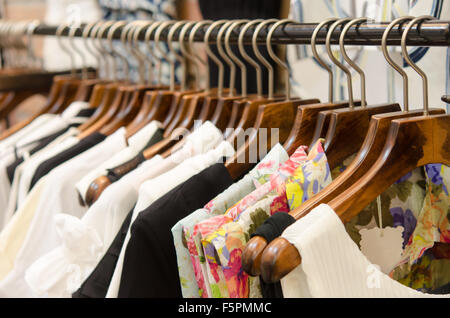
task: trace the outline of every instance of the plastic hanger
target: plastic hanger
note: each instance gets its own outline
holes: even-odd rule
[[[363,177],[340,195],[328,203],[344,223],[350,220],[375,199],[391,185],[407,173],[418,167],[432,163],[441,163],[450,166],[450,147],[446,147],[450,139],[450,115],[430,115],[428,107],[428,83],[427,78],[423,71],[414,64],[408,55],[406,47],[407,34],[413,25],[421,21],[435,19],[430,16],[422,16],[412,20],[408,25],[402,35],[402,50],[405,61],[422,77],[423,82],[424,116],[396,119],[392,121],[387,139],[384,147],[375,163]],[[301,257],[297,249],[283,238],[277,238],[269,244],[262,256],[261,267],[261,274],[266,282],[276,282],[291,271],[301,263]]]
[[[413,19],[412,17],[403,17],[395,20],[387,27],[383,35],[382,46],[383,53],[388,63],[394,67],[402,76],[404,80],[404,111],[377,115],[372,116],[368,132],[362,147],[353,161],[333,182],[289,214],[297,220],[308,213],[315,207],[322,203],[326,203],[330,201],[348,188],[360,178],[374,163],[380,154],[386,140],[389,130],[389,126],[392,120],[402,118],[422,115],[424,111],[409,111],[408,102],[408,83],[406,73],[389,57],[386,45],[388,35],[393,27],[400,22]],[[260,263],[262,253],[267,244],[264,238],[260,237],[254,237],[249,241],[243,254],[243,264],[244,270],[252,276],[256,276],[260,274]],[[343,38],[352,24],[348,24],[341,33]],[[443,109],[435,109],[429,111],[434,114],[444,113]]]
[[[354,154],[360,149],[369,128],[370,117],[376,114],[401,111],[399,104],[385,104],[370,106],[366,106],[365,93],[365,79],[364,74],[360,68],[347,57],[343,43],[343,37],[341,37],[342,41],[340,40],[342,53],[347,61],[359,74],[361,78],[361,97],[362,107],[356,108],[354,106],[351,74],[349,70],[336,59],[333,54],[330,46],[332,34],[337,26],[344,23],[352,25],[368,19],[362,18],[356,19],[346,18],[337,21],[331,26],[326,38],[326,46],[329,57],[334,63],[344,71],[347,76],[349,95],[349,108],[340,109],[332,111],[327,133],[325,139],[324,149],[327,155],[328,163],[331,169],[342,163],[345,159]]]

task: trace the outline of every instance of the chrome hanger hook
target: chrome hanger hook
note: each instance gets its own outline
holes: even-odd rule
[[[333,73],[331,67],[323,61],[323,60],[319,55],[317,51],[316,44],[316,39],[319,32],[324,26],[334,22],[338,20],[337,18],[330,18],[318,24],[316,28],[315,28],[311,38],[311,49],[314,57],[319,63],[327,72],[329,76],[328,95],[328,99],[329,103],[333,103],[334,99]]]
[[[254,20],[250,21],[244,25],[239,34],[238,41],[238,47],[241,54],[244,59],[251,65],[255,68],[256,74],[257,90],[257,94],[260,98],[263,94],[262,83],[262,69],[259,63],[248,55],[244,48],[244,36],[247,30],[252,26],[263,21],[262,19],[256,19],[258,20]]]
[[[70,59],[71,67],[71,75],[74,76],[75,76],[76,72],[75,71],[75,58],[71,50],[69,49],[62,43],[61,36],[63,32],[67,27],[68,29],[68,25],[64,24],[60,24],[62,25],[59,25],[56,31],[57,40],[59,45],[61,49],[67,53]]]
[[[206,51],[208,55],[211,59],[218,67],[218,96],[221,97],[223,93],[224,71],[224,65],[220,59],[213,53],[209,45],[209,38],[213,30],[218,26],[227,22],[229,20],[220,20],[213,22],[208,28],[204,37],[204,42],[206,47]]]
[[[275,30],[281,25],[289,23],[296,23],[296,21],[289,19],[284,19],[277,22],[269,29],[267,37],[266,42],[267,49],[270,56],[283,70],[285,74],[285,91],[286,99],[289,100],[291,99],[290,94],[290,81],[289,70],[287,64],[280,59],[274,52],[272,48],[272,37]]]
[[[166,27],[171,26],[175,23],[177,22],[173,21],[164,21],[164,22],[160,24],[157,28],[155,35],[155,47],[157,50],[169,64],[170,66],[170,89],[171,91],[175,90],[175,79],[174,72],[171,71],[175,69],[175,62],[170,58],[168,56],[160,46],[159,44],[160,40],[160,37],[161,33]]]
[[[196,59],[199,64],[198,65],[202,64],[205,68],[205,75],[206,79],[205,84],[205,90],[208,91],[210,90],[210,71],[209,64],[208,62],[201,59],[199,55],[194,54],[195,59]],[[195,22],[194,26],[190,32],[189,35],[189,45],[192,49],[194,46],[194,41],[195,35],[199,28],[207,24],[211,24],[213,22],[210,20],[204,20],[206,21]]]
[[[409,111],[409,93],[408,78],[407,74],[400,65],[394,62],[394,61],[390,56],[388,52],[387,45],[387,40],[390,32],[394,26],[403,22],[408,21],[415,18],[411,16],[406,16],[404,17],[400,17],[392,21],[386,28],[383,34],[381,46],[383,54],[387,62],[402,76],[403,82],[403,97],[404,111],[407,112]]]
[[[277,22],[279,20],[275,19],[268,19],[270,20],[265,20],[259,24],[256,28],[252,38],[252,45],[254,52],[256,56],[263,64],[267,69],[268,71],[268,98],[272,100],[274,93],[274,74],[273,67],[262,55],[259,50],[257,43],[257,38],[259,33],[263,27],[271,23]]]
[[[181,64],[181,73],[182,71],[181,80],[181,90],[184,91],[186,90],[186,58],[183,56],[177,53],[175,49],[173,47],[173,37],[176,31],[190,21],[178,21],[173,25],[169,31],[168,35],[167,40],[168,47],[170,51],[174,55],[176,60]],[[173,64],[173,70],[171,70],[171,73],[173,77],[175,76],[175,64]],[[175,78],[172,79],[175,81]]]
[[[352,20],[352,18],[344,18],[338,20],[331,25],[326,37],[326,46],[327,52],[332,62],[340,68],[346,74],[347,78],[348,91],[349,99],[349,106],[352,110],[354,107],[353,95],[352,80],[350,70],[347,68],[335,58],[331,49],[331,38],[333,33],[337,26],[341,24],[346,23]]]
[[[424,71],[417,66],[411,59],[407,51],[407,47],[406,43],[408,34],[412,27],[417,23],[418,25],[423,21],[436,20],[436,18],[428,15],[424,15],[416,18],[409,22],[402,35],[401,44],[403,56],[407,63],[421,76],[423,84],[423,100],[424,114],[425,116],[429,115],[428,88],[428,79]]]
[[[230,58],[239,66],[241,73],[241,96],[246,98],[247,94],[247,69],[245,63],[242,62],[234,53],[231,49],[229,41],[230,41],[230,36],[235,27],[236,27],[241,24],[247,23],[250,20],[237,20],[229,27],[226,33],[225,38],[225,48]]]
[[[344,42],[345,36],[350,28],[352,26],[359,23],[368,21],[368,18],[358,18],[352,20],[346,24],[342,30],[340,37],[339,42],[340,49],[344,59],[348,64],[356,70],[360,77],[361,85],[361,106],[366,108],[366,87],[365,74],[361,68],[353,61],[349,57],[346,52]]]
[[[222,38],[224,34],[228,29],[234,22],[235,21],[227,21],[226,23],[221,26],[218,32],[217,36],[217,40],[216,42],[219,55],[223,58],[230,69],[229,82],[229,96],[233,96],[234,92],[235,85],[236,67],[232,60],[231,59],[225,52],[223,48],[222,42]]]

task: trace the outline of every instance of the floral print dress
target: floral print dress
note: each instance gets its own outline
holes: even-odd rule
[[[250,172],[239,181],[232,185],[226,190],[208,203],[203,209],[199,209],[180,221],[172,228],[172,232],[177,258],[178,267],[182,293],[184,298],[210,297],[205,286],[200,263],[204,263],[204,258],[200,259],[198,251],[201,245],[197,246],[194,241],[193,230],[195,225],[216,215],[223,215],[228,208],[261,185],[267,182],[271,174],[278,170],[281,165],[289,158],[288,154],[280,144],[276,144],[271,150]]]
[[[198,224],[196,227],[200,226],[198,234],[195,239],[202,245],[204,256],[206,261],[203,267],[204,278],[211,291],[211,296],[215,298],[223,298],[234,297],[234,291],[227,286],[227,280],[223,268],[217,258],[217,251],[214,245],[215,241],[225,236],[223,225],[237,220],[240,214],[248,208],[273,191],[277,191],[277,189],[282,189],[286,180],[295,170],[295,169],[307,159],[306,146],[300,146],[288,160],[281,166],[279,170],[271,175],[269,181],[252,192],[226,211],[224,215],[217,216],[208,220],[210,224]],[[228,254],[223,257],[227,258]]]
[[[255,203],[234,217],[232,222],[226,222],[219,229],[205,237],[202,241],[206,253],[211,256],[207,258],[209,268],[213,271],[210,275],[215,280],[210,280],[211,286],[219,286],[219,292],[212,296],[217,297],[248,298],[262,297],[258,277],[251,277],[244,272],[241,265],[242,259],[242,253],[252,233],[268,218],[275,212],[288,212],[291,204],[299,204],[320,190],[331,182],[331,175],[322,145],[323,140],[319,140],[312,148],[304,161],[285,179]],[[297,198],[297,194],[301,192],[301,196]]]

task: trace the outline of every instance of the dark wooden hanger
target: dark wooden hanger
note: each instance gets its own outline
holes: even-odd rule
[[[392,120],[385,146],[380,155],[371,168],[355,183],[341,194],[328,203],[344,223],[349,221],[361,211],[391,185],[407,173],[418,167],[433,163],[439,163],[450,165],[450,122],[450,115],[428,115],[427,77],[410,59],[406,50],[406,36],[411,27],[418,21],[431,18],[427,16],[422,16],[411,21],[406,28],[402,36],[402,47],[404,58],[410,66],[422,76],[424,87],[424,110],[425,116],[414,117]],[[265,281],[273,282],[278,280],[300,264],[302,258],[295,247],[282,238],[278,238],[271,242],[262,255],[261,264],[261,273]]]
[[[301,118],[296,118],[296,124],[294,127],[289,140],[284,145],[285,149],[289,148],[295,150],[299,146],[311,140],[311,147],[318,139],[323,137],[324,130],[328,129],[332,114],[335,109],[343,108],[349,104],[354,104],[352,96],[352,90],[349,88],[349,93],[350,101],[341,102],[340,104],[335,104],[331,103],[327,104],[306,106],[296,115]],[[242,264],[244,270],[250,275],[255,276],[260,275],[260,263],[262,254],[267,245],[266,241],[263,237],[255,236],[248,243],[243,253]],[[331,68],[321,59],[316,50],[316,38],[320,29],[331,22],[337,21],[337,19],[329,19],[320,23],[316,28],[312,36],[311,43],[312,52],[317,60],[329,74],[329,100],[333,100],[333,76]],[[364,81],[361,85],[364,93]],[[363,92],[361,97],[366,98]],[[329,32],[333,32],[332,28]]]

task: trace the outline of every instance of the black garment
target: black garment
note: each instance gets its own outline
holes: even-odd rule
[[[260,236],[266,239],[267,243],[269,243],[273,240],[281,235],[285,229],[296,221],[292,216],[287,213],[283,212],[275,213],[269,218],[251,234],[251,237]],[[281,285],[279,282],[275,283],[266,283],[261,277],[260,282],[263,298],[283,298],[283,295]]]
[[[40,164],[36,170],[31,181],[30,191],[36,183],[44,176],[48,173],[54,168],[71,159],[81,153],[103,141],[107,136],[100,133],[96,132],[79,141],[78,143],[71,147],[65,150],[53,157],[48,159]]]
[[[34,141],[32,143],[36,144],[29,152],[30,155],[32,155],[45,147],[57,138],[62,135],[66,132],[71,128],[80,126],[80,123],[73,123],[58,131]],[[7,173],[10,183],[14,182],[13,181],[14,175],[16,169],[24,160],[23,156],[16,156],[16,160],[11,164],[7,168]],[[87,108],[79,111],[75,117],[89,118],[95,112],[96,108]]]
[[[199,0],[199,5],[204,20],[237,19],[250,19],[248,20],[260,19],[279,18],[281,9],[281,1],[277,0],[231,0],[221,1]],[[254,67],[249,64],[246,60],[241,59],[245,64],[247,68],[247,89],[248,93],[257,93],[256,80],[256,72]],[[268,69],[261,64],[254,54],[251,45],[245,45],[245,50],[250,56],[262,66],[262,75],[263,91],[267,93],[268,83]],[[218,67],[209,57],[208,59],[210,70],[210,79],[211,87],[217,87],[218,81]],[[265,44],[258,47],[261,53],[270,64],[275,68],[276,64],[269,56]],[[236,71],[236,89],[239,93],[241,89],[241,78],[240,67]],[[241,57],[239,50],[237,45],[231,45],[232,50],[236,56]],[[225,63],[218,53],[216,46],[211,45],[211,48],[215,55]],[[224,79],[229,79],[229,68],[225,67]]]
[[[72,298],[105,298],[120,254],[121,249],[126,237],[127,232],[131,222],[133,209],[128,214],[123,223],[119,231],[105,254],[93,271],[83,283],[77,291],[72,294]]]
[[[155,144],[163,139],[164,129],[158,129],[149,141],[143,148],[141,152],[133,158],[122,164],[116,167],[109,169],[106,176],[112,184],[117,181],[126,174],[137,167],[142,163],[147,160],[144,156],[143,151],[147,148]]]
[[[32,148],[29,152],[30,155],[32,155],[38,151],[42,149],[55,139],[65,133],[70,127],[74,127],[76,125],[71,125],[69,126],[43,138],[42,138],[38,141],[37,142],[36,146]],[[14,175],[16,169],[24,160],[23,156],[17,156],[15,161],[7,167],[7,173],[10,183],[14,182],[13,181]]]
[[[175,298],[182,297],[175,250],[171,229],[177,222],[197,209],[202,207],[213,198],[227,188],[233,181],[223,163],[218,163],[204,170],[173,189],[140,213],[131,226],[131,236],[126,248],[118,298]]]

